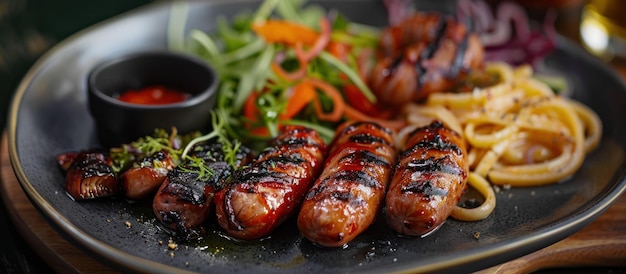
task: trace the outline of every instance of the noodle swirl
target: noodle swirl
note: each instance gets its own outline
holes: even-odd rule
[[[452,217],[461,220],[479,220],[487,217],[495,206],[495,197],[488,183],[505,186],[522,187],[536,186],[560,182],[572,176],[581,166],[587,153],[591,152],[599,144],[602,133],[602,124],[597,114],[586,106],[571,99],[555,95],[547,85],[533,78],[533,72],[530,66],[513,67],[503,63],[488,63],[484,71],[498,77],[497,83],[483,88],[476,87],[472,92],[458,93],[449,92],[431,94],[423,105],[411,104],[405,107],[404,112],[409,123],[413,125],[420,125],[437,119],[453,130],[462,134],[468,143],[470,167],[472,180],[468,180],[469,185],[478,190],[485,198],[484,204],[473,210],[458,207]]]

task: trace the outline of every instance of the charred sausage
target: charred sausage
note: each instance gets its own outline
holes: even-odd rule
[[[65,153],[57,156],[57,162],[66,175],[64,187],[68,194],[75,200],[85,200],[116,195],[119,191],[119,187],[118,180],[111,166],[112,162],[108,154],[100,152],[80,152],[78,153]]]
[[[354,122],[346,125],[338,131],[333,141],[322,173],[306,196],[297,219],[297,225],[302,235],[314,243],[327,247],[340,247],[354,239],[371,225],[379,212],[385,195],[385,191],[391,175],[396,155],[396,150],[393,144],[392,131],[372,122]]]
[[[160,151],[152,155],[146,157],[135,163],[134,162],[132,167],[122,173],[119,177],[121,190],[125,197],[132,200],[136,200],[145,198],[155,193],[158,188],[159,188],[169,172],[175,167],[175,163],[170,154],[164,151]]]
[[[388,225],[399,234],[410,236],[425,236],[439,228],[445,221],[460,198],[465,188],[469,169],[468,162],[466,158],[466,146],[463,138],[454,131],[447,129],[439,121],[435,121],[429,125],[415,129],[407,136],[406,149],[399,154],[398,158],[386,197],[386,207],[385,214]]]
[[[182,239],[188,239],[195,238],[199,233],[198,228],[206,221],[213,209],[213,198],[216,192],[222,189],[234,171],[234,168],[244,166],[253,159],[251,150],[242,146],[236,154],[235,166],[231,166],[225,159],[221,144],[217,143],[196,145],[190,154],[191,158],[184,161],[170,172],[159,188],[153,200],[152,208],[155,215],[162,225]]]
[[[299,207],[306,193],[322,168],[326,149],[326,145],[317,132],[309,128],[298,126],[286,126],[279,134],[268,143],[268,147],[262,151],[250,167],[239,170],[233,175],[232,180],[228,187],[218,193],[215,198],[218,223],[230,236],[240,239],[247,240],[257,239],[267,236],[295,212]]]
[[[484,49],[477,35],[469,32],[465,27],[454,19],[437,13],[417,13],[398,24],[388,27],[383,31],[380,44],[379,60],[372,70],[369,84],[379,100],[387,105],[401,106],[409,102],[421,101],[434,92],[440,92],[450,88],[460,73],[483,65]]]

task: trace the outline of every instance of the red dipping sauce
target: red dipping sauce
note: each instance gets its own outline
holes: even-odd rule
[[[184,101],[192,96],[188,93],[158,85],[145,87],[137,90],[128,90],[122,93],[118,98],[119,100],[130,103],[146,105],[159,105],[176,103]]]

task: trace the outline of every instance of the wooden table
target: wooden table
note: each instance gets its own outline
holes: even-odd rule
[[[0,149],[0,192],[2,200],[5,203],[7,211],[17,230],[25,240],[52,269],[59,273],[117,273],[110,268],[104,265],[95,259],[87,255],[81,250],[67,241],[51,227],[41,214],[34,206],[27,197],[16,178],[11,166],[8,153],[8,142],[6,137],[6,133],[3,133]]]
[[[543,249],[509,262],[480,271],[479,273],[526,273],[546,268],[557,267],[591,266],[612,267],[626,267],[626,195],[622,195],[607,211],[587,227],[567,238]],[[4,133],[0,149],[0,193],[14,224],[23,237],[48,264],[59,273],[114,273],[113,270],[86,254],[59,235],[33,206],[19,185],[11,167],[8,154],[6,134]],[[626,67],[618,67],[619,72],[626,78]]]

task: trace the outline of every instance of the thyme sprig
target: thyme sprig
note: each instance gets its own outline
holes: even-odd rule
[[[231,141],[226,131],[228,120],[227,121],[228,115],[225,110],[218,109],[211,111],[212,127],[212,131],[202,136],[197,137],[190,141],[182,152],[181,159],[186,160],[194,157],[188,156],[188,153],[196,144],[208,141],[215,138],[222,146],[225,161],[234,168],[236,168],[237,154],[241,146],[241,142],[235,139]]]
[[[208,181],[214,174],[215,176],[215,171],[208,166],[205,162],[203,158],[197,157],[187,157],[185,164],[177,166],[181,171],[189,173],[197,173],[197,180],[204,181]]]
[[[153,155],[160,151],[164,151],[172,156],[171,157],[177,164],[181,150],[176,148],[174,139],[178,138],[176,129],[172,129],[172,135],[163,129],[155,129],[154,135],[148,136],[144,136],[128,144],[123,144],[119,147],[110,148],[110,154],[113,162],[112,167],[114,172],[118,174],[130,167],[139,160],[145,157]]]

